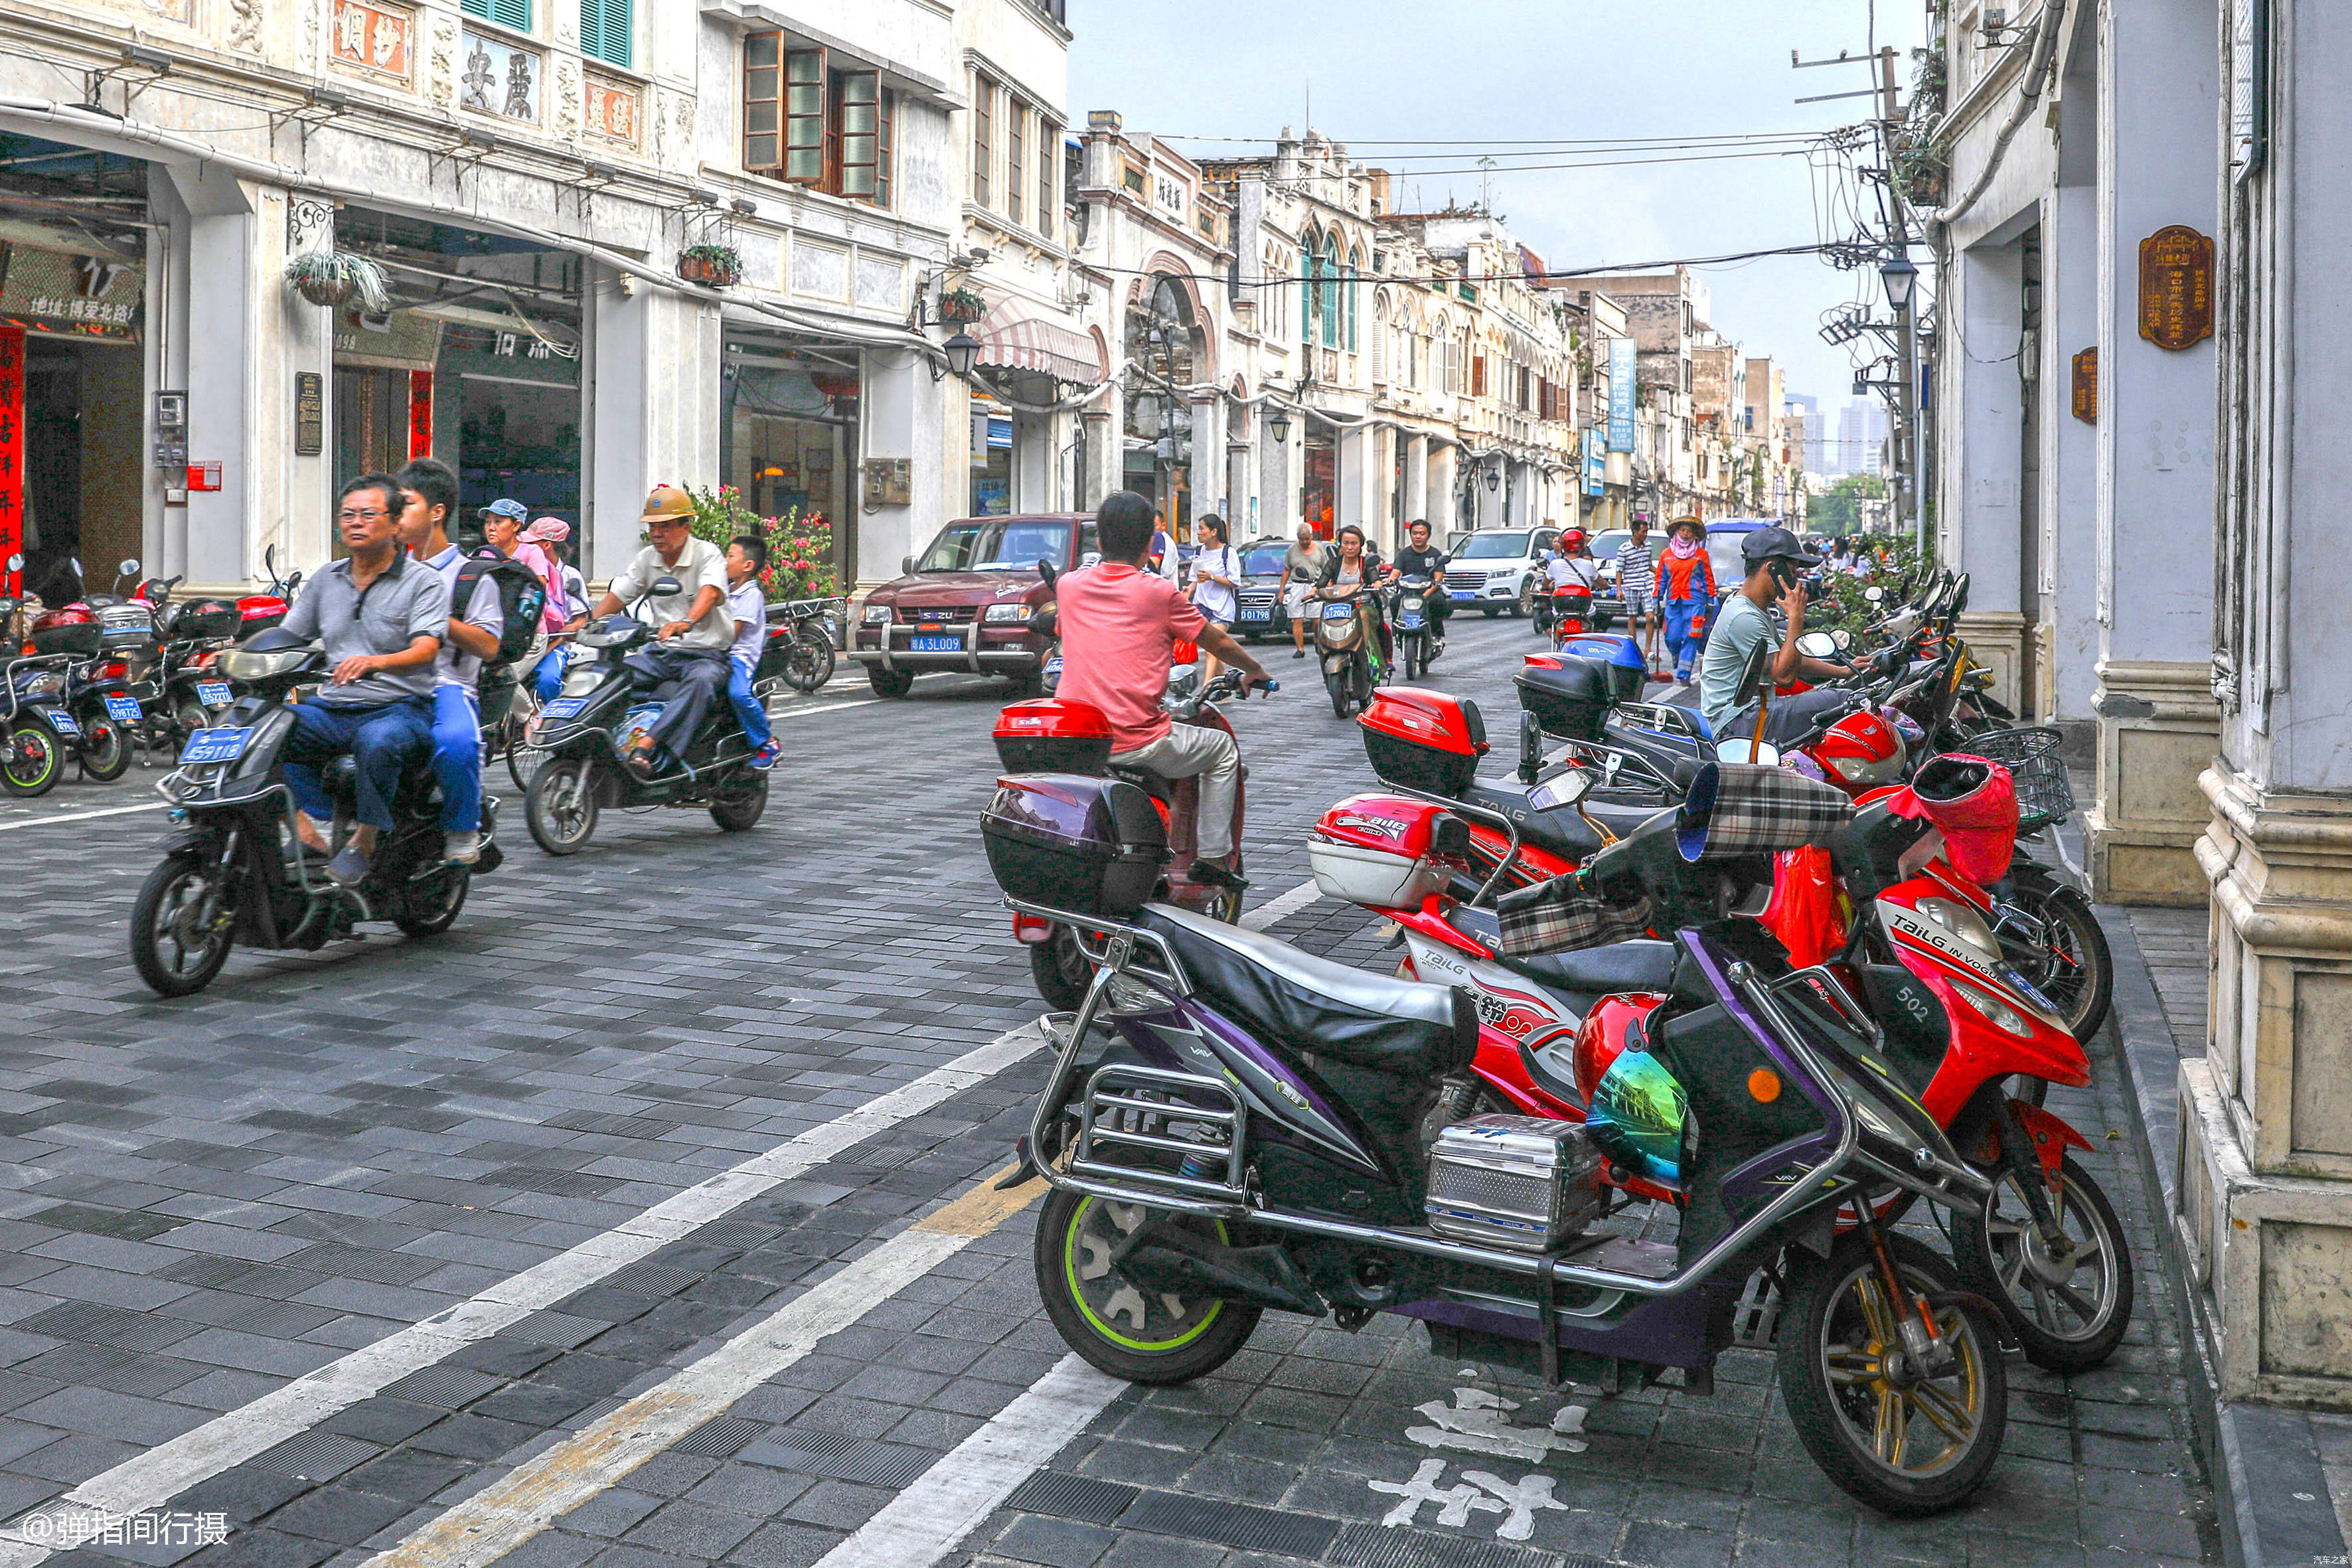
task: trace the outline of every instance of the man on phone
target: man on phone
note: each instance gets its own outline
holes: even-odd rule
[[[1819,560],[1794,534],[1778,527],[1749,532],[1741,548],[1747,574],[1740,588],[1727,598],[1705,648],[1698,680],[1701,709],[1718,742],[1753,734],[1757,709],[1738,701],[1740,680],[1754,650],[1775,634],[1771,609],[1777,605],[1785,611],[1788,621],[1778,649],[1769,662],[1765,679],[1773,686],[1802,679],[1817,681],[1843,679],[1863,668],[1809,658],[1798,651],[1809,597],[1801,578]],[[1801,732],[1815,713],[1847,701],[1844,692],[1807,692],[1772,703],[1767,742]]]

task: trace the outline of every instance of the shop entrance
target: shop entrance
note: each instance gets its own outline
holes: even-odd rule
[[[738,338],[731,324],[723,398],[722,472],[745,506],[761,518],[789,518],[829,530],[828,555],[836,583],[855,582],[856,420],[861,384],[853,351],[746,331]]]
[[[1320,540],[1334,538],[1336,493],[1337,446],[1333,436],[1310,430],[1304,440],[1304,481],[1302,489],[1302,516]]]
[[[142,365],[135,344],[94,340],[84,342],[27,334],[24,372],[26,489],[23,541],[26,589],[51,605],[111,588],[120,560],[142,556]],[[75,575],[74,561],[80,560],[85,576]]]

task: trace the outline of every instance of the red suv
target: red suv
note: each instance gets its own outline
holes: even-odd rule
[[[1094,520],[1086,513],[976,517],[948,523],[920,555],[904,558],[903,575],[875,589],[865,602],[850,655],[865,665],[875,692],[887,697],[905,697],[918,674],[946,671],[999,674],[1028,688],[1042,679],[1053,645],[1031,628],[1032,617],[1053,598],[1036,568],[1042,559],[1064,572],[1098,560]]]

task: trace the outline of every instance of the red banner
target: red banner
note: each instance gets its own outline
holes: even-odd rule
[[[408,458],[412,460],[431,456],[433,437],[433,392],[434,372],[412,369],[408,374],[409,398],[408,408]]]
[[[22,550],[26,481],[24,384],[26,331],[21,325],[0,324],[0,594],[14,595],[22,594],[21,574],[7,569],[5,563]]]

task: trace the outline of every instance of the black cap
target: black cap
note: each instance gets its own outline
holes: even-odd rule
[[[1819,563],[1819,557],[1807,544],[1789,531],[1776,526],[1749,531],[1741,546],[1743,561],[1750,571],[1768,561],[1786,559],[1808,566]]]

